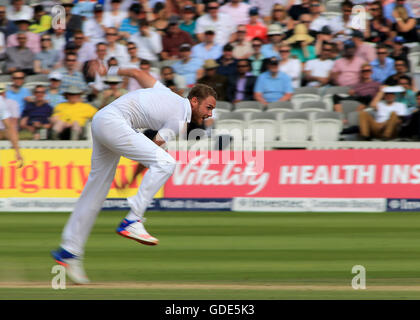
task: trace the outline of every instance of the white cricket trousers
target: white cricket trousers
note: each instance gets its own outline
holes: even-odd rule
[[[128,202],[132,211],[141,218],[156,193],[165,183],[174,171],[176,163],[174,158],[141,133],[137,132],[131,128],[127,121],[115,107],[108,106],[96,113],[92,121],[92,134],[93,146],[90,171],[87,182],[63,231],[61,246],[66,250],[78,256],[83,256],[86,242],[99,212],[108,193],[116,171],[120,156],[139,162],[148,168],[140,185],[138,192],[135,196],[128,198]]]

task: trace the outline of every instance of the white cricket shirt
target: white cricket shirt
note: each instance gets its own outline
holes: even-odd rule
[[[182,97],[175,93],[158,81],[157,81],[153,88],[142,89],[136,90],[126,94],[115,100],[105,108],[113,108],[118,110],[128,122],[133,129],[142,128],[157,130],[159,134],[166,142],[175,138],[184,128],[187,122],[191,122],[191,105],[188,99]]]

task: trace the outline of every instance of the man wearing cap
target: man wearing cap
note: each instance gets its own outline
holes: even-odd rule
[[[19,145],[19,141],[17,129],[17,125],[13,124],[10,119],[11,116],[6,106],[6,102],[3,97],[0,97],[0,122],[6,130],[8,139],[9,139],[15,152],[15,157],[18,162],[18,168],[22,167],[23,163],[23,159],[20,153]],[[0,92],[3,93],[4,91],[4,87],[0,86]]]
[[[230,17],[234,22],[237,26],[243,24],[241,25],[245,25],[248,23],[249,19],[249,10],[251,7],[249,4],[245,3],[241,0],[231,0],[231,1],[227,3],[220,7],[219,12],[223,13]]]
[[[184,43],[188,43],[193,46],[193,40],[189,33],[180,29],[179,24],[178,18],[173,16],[169,20],[168,28],[165,34],[162,38],[162,43],[163,49],[161,55],[162,60],[180,60],[179,53],[179,47]]]
[[[233,57],[233,46],[230,44],[226,44],[223,48],[223,53],[221,57],[215,60],[220,65],[217,69],[217,73],[226,76],[228,79],[236,74],[237,69],[236,66],[237,61],[238,60]]]
[[[268,70],[264,72],[258,76],[254,90],[254,98],[264,106],[265,106],[269,103],[277,101],[288,101],[291,99],[293,92],[292,82],[290,77],[283,72],[279,71],[279,60],[275,57],[273,57],[268,60]]]
[[[283,30],[281,26],[277,24],[271,24],[268,28],[268,32],[267,34],[269,39],[269,43],[263,45],[261,49],[261,52],[264,57],[264,58],[268,58],[275,57],[279,58],[278,48],[285,37],[285,30]]]
[[[377,58],[374,46],[365,42],[363,33],[359,30],[353,30],[352,33],[352,39],[356,46],[356,51],[355,56],[359,57],[365,61],[366,63],[370,63],[376,59]]]
[[[221,57],[223,53],[223,49],[221,45],[214,42],[215,37],[215,33],[213,28],[208,28],[204,33],[204,38],[202,42],[193,46],[191,56],[194,58],[198,58],[204,60],[212,59],[215,60]]]
[[[219,2],[211,0],[206,5],[206,13],[197,19],[196,24],[195,34],[200,42],[204,41],[204,32],[210,27],[214,29],[215,33],[215,42],[220,45],[224,45],[229,42],[232,34],[235,30],[236,25],[229,16],[223,13],[219,12]]]
[[[91,42],[95,44],[99,42],[105,42],[105,24],[104,26],[105,21],[103,18],[103,6],[97,2],[94,7],[94,17],[89,19],[83,23],[83,32],[87,39]]]
[[[139,20],[139,25],[138,32],[131,36],[130,35],[129,41],[136,43],[138,48],[138,52],[139,58],[144,59],[151,61],[159,61],[159,55],[162,50],[162,42],[160,34],[152,29],[149,22],[145,19]]]
[[[28,74],[33,73],[34,53],[26,46],[27,40],[26,33],[20,31],[17,35],[18,42],[18,46],[9,47],[6,49],[5,58],[5,67],[6,73],[11,73],[18,70],[21,70]]]
[[[394,65],[394,60],[389,57],[389,50],[387,46],[383,44],[379,44],[376,48],[377,58],[370,63],[372,65],[373,69],[372,79],[379,82],[384,83],[387,78],[392,75],[396,73]]]
[[[360,112],[359,117],[360,136],[364,139],[369,140],[373,137],[377,138],[390,139],[394,138],[397,134],[397,131],[402,121],[401,121],[400,117],[408,116],[407,106],[404,104],[396,101],[396,94],[404,91],[403,87],[396,86],[391,87],[384,87],[375,97],[370,104],[370,107],[374,108],[376,112],[374,117],[369,113],[365,111]]]
[[[355,43],[351,40],[347,40],[344,44],[344,48],[343,57],[335,61],[332,69],[330,78],[333,84],[340,86],[352,86],[359,83],[361,67],[365,62],[360,58],[355,56],[356,48]]]
[[[82,133],[82,131],[88,120],[92,119],[93,115],[97,112],[96,108],[89,104],[82,102],[81,97],[83,90],[74,86],[70,86],[63,90],[66,98],[68,102],[64,102],[57,105],[54,109],[51,120],[52,126],[52,137],[54,140],[58,140],[62,132],[66,129],[70,129],[71,133],[71,140],[79,140]]]
[[[60,89],[62,76],[59,72],[53,71],[55,72],[51,72],[48,76],[49,81],[50,79],[50,84],[47,90],[45,99],[46,99],[53,109],[57,104],[67,101],[66,100],[62,94],[60,93]]]
[[[13,47],[18,45],[18,34],[23,32],[26,36],[27,41],[26,43],[26,47],[30,49],[34,54],[38,53],[41,51],[40,40],[40,35],[29,31],[30,21],[26,19],[22,19],[14,22],[18,25],[19,32],[11,35],[7,37],[7,47]]]
[[[205,84],[213,88],[217,92],[218,100],[225,101],[226,99],[226,92],[228,84],[228,79],[224,76],[216,72],[219,65],[214,59],[209,59],[205,61],[203,67],[205,71],[205,75],[196,82],[198,83]]]
[[[120,77],[116,76],[107,76],[105,77],[104,78],[104,84],[108,86],[108,88],[103,91],[100,92],[97,98],[93,104],[98,107],[99,110],[112,102],[121,96],[127,93],[128,91],[123,88],[120,87],[121,84],[123,80]]]
[[[259,11],[258,7],[251,7],[249,11],[249,21],[247,25],[246,23],[246,35],[245,37],[246,41],[250,41],[255,38],[257,37],[263,40],[264,42],[267,38],[267,26],[260,20],[259,15]]]
[[[205,62],[199,58],[191,58],[191,48],[190,44],[182,44],[179,49],[181,60],[177,62],[172,65],[173,68],[176,73],[184,77],[188,86],[190,87],[196,83],[196,79],[201,78],[204,73],[202,66]]]

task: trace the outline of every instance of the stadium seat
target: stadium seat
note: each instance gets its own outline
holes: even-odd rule
[[[297,94],[314,94],[318,95],[319,93],[319,89],[315,87],[300,87],[295,89],[294,92],[295,96]]]
[[[11,75],[3,74],[5,75],[0,75],[0,83],[11,83],[12,81]]]
[[[245,116],[243,113],[235,112],[231,112],[227,113],[224,113],[220,114],[219,118],[216,120],[215,125],[216,130],[222,130],[231,132],[233,130],[237,133],[239,128],[240,133],[242,134],[246,126]]]
[[[255,109],[259,111],[260,111],[262,110],[262,106],[260,102],[256,101],[240,101],[234,105],[234,109],[236,110],[241,109]]]
[[[346,86],[332,86],[330,87],[326,87],[325,90],[324,95],[345,94],[348,94],[348,92],[350,88]]]
[[[293,111],[295,112],[287,112],[283,114],[283,118],[280,124],[280,141],[290,141],[297,142],[306,141],[309,136],[309,114],[304,112]]]
[[[342,107],[344,115],[354,111],[357,111],[357,109],[360,105],[361,103],[357,101],[349,100],[342,100],[340,103]]]
[[[36,82],[45,82],[49,83],[48,75],[44,74],[33,74],[35,75],[30,75],[26,76],[25,81],[25,83]]]
[[[34,81],[30,82],[25,82],[23,86],[24,87],[30,89],[28,90],[33,90],[37,85],[41,85],[45,87],[47,87],[49,86],[49,82],[39,81]]]
[[[300,105],[304,102],[309,101],[317,101],[321,100],[321,98],[319,94],[310,94],[305,93],[303,94],[294,94],[291,99],[291,103],[292,102],[294,106],[294,110],[296,110],[296,111],[300,109]]]
[[[359,111],[351,111],[353,112],[349,112],[346,116],[347,122],[347,126],[351,127],[352,126],[359,126]]]
[[[233,109],[233,105],[229,102],[225,101],[218,101],[220,100],[216,101],[216,109],[221,110],[226,110],[231,111]]]
[[[325,103],[322,101],[305,101],[300,105],[300,109],[297,111],[314,112],[318,112],[327,111],[327,107]]]
[[[285,112],[295,111],[294,110],[294,105],[289,101],[278,101],[276,102],[268,103],[266,112],[275,112],[279,115]]]
[[[311,136],[313,141],[337,141],[342,130],[342,114],[335,112],[319,112],[314,115],[314,119],[312,120],[311,131]]]

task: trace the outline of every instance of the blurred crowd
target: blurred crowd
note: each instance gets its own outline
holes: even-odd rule
[[[83,139],[86,135],[86,125],[97,111],[127,92],[141,88],[135,80],[111,76],[101,76],[99,70],[112,66],[141,68],[180,95],[185,96],[195,83],[204,83],[216,88],[218,100],[234,103],[256,100],[264,108],[275,101],[290,101],[300,87],[347,87],[348,91],[331,96],[334,111],[342,112],[341,102],[346,99],[360,102],[360,134],[363,139],[379,138],[390,139],[399,135],[412,139],[420,138],[420,108],[418,68],[419,39],[419,22],[420,0],[328,0],[253,0],[209,1],[165,0],[37,1],[11,0],[7,5],[0,5],[0,94],[22,139]],[[368,108],[375,112],[363,112]]]

